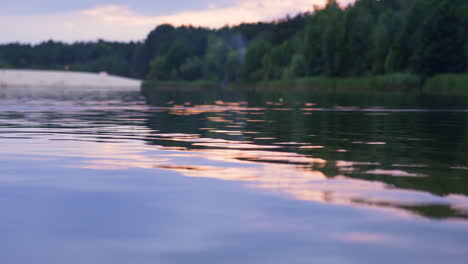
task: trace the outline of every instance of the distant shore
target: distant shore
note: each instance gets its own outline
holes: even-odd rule
[[[68,71],[31,70],[0,69],[0,88],[24,88],[37,89],[41,88],[52,89],[61,89],[65,88],[74,89],[82,89],[87,88],[109,90],[139,90],[142,82],[139,80],[109,75],[105,73],[74,72]]]
[[[215,81],[206,80],[188,81],[152,81],[146,80],[142,82],[142,89],[147,90],[145,89],[170,90],[197,90],[216,89],[222,87],[219,83]]]
[[[228,90],[267,91],[286,91],[290,90],[305,91],[310,91],[365,92],[427,92],[468,94],[468,74],[441,74],[425,79],[419,75],[401,73],[403,74],[393,74],[373,76],[339,78],[317,77],[311,77],[289,80],[281,80],[251,83],[232,83],[225,86]],[[144,90],[195,90],[218,89],[223,86],[215,81],[195,81],[191,82],[185,81],[164,81],[158,82],[144,81],[142,86]]]

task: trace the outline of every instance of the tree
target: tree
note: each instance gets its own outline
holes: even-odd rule
[[[222,39],[213,35],[207,38],[206,51],[204,62],[204,78],[212,80],[218,80],[218,81],[226,79],[226,65],[227,57],[229,50],[229,48],[226,43]]]
[[[14,43],[0,45],[0,61],[3,67],[43,69],[65,69],[96,72],[104,71],[115,74],[143,79],[177,81],[211,80],[221,82],[234,81],[253,82],[300,78],[306,76],[358,76],[397,72],[427,75],[451,72],[457,73],[468,71],[468,2],[464,0],[357,0],[354,4],[342,9],[335,0],[328,0],[325,8],[318,8],[312,13],[302,13],[295,16],[268,22],[246,23],[231,27],[227,26],[217,30],[190,26],[175,27],[168,24],[159,25],[141,42],[122,43],[105,41],[68,43],[49,41],[34,45]]]
[[[466,34],[468,33],[460,20],[456,16],[454,12],[454,6],[450,4],[450,0],[446,0],[441,2],[428,19],[421,29],[420,42],[425,44],[419,46],[416,51],[411,62],[412,70],[429,76],[438,73],[452,73],[463,72],[466,66],[465,53],[465,44],[467,39]]]
[[[307,65],[304,54],[295,54],[292,58],[291,62],[288,67],[284,70],[283,75],[283,79],[289,80],[306,76],[307,72]]]
[[[226,74],[226,81],[230,82],[231,81],[240,81],[241,70],[243,63],[244,59],[244,55],[242,50],[240,49],[233,49],[228,52],[228,53],[225,66]]]
[[[265,75],[264,78],[269,79],[282,79],[284,69],[287,68],[290,63],[292,54],[294,52],[294,48],[292,46],[292,42],[287,41],[282,44],[278,46],[272,48],[270,52],[266,54],[263,60],[263,66]]]
[[[183,80],[188,81],[193,81],[202,78],[203,72],[203,64],[202,60],[198,57],[189,57],[179,68],[180,76]]]
[[[422,33],[421,28],[427,20],[431,12],[440,2],[440,0],[415,0],[415,1],[405,18],[405,23],[402,31],[399,32],[396,40],[392,47],[386,62],[386,72],[405,72],[411,70],[410,63],[418,47],[426,44],[421,42],[422,39],[420,35]]]
[[[391,45],[395,42],[396,36],[401,25],[400,17],[393,12],[386,11],[380,15],[376,24],[373,29],[371,36],[371,47],[372,47],[370,55],[372,70],[371,70],[373,74],[383,74],[385,71],[385,63],[389,53],[391,49]]]
[[[242,80],[248,82],[256,82],[264,79],[264,70],[262,67],[265,56],[271,51],[272,45],[268,42],[264,40],[259,40],[249,45],[246,56],[245,61],[242,72]]]
[[[335,4],[327,7],[324,11],[327,16],[327,20],[323,26],[322,24],[323,30],[321,41],[322,47],[322,51],[324,63],[323,74],[327,76],[337,76],[342,74],[340,69],[346,67],[343,65],[341,65],[343,59],[344,53],[345,36],[344,34],[345,26],[342,19],[342,12],[340,8]]]
[[[0,60],[0,69],[6,69],[10,68],[10,66],[6,61],[2,60]]]

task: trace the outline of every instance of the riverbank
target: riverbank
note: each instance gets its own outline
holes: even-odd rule
[[[206,80],[186,81],[158,81],[144,80],[141,86],[143,90],[149,89],[168,90],[179,90],[177,89],[186,90],[196,90],[215,89],[221,86],[217,81]]]
[[[427,80],[424,86],[424,91],[428,92],[447,93],[452,93],[468,95],[468,74],[445,74],[441,75],[437,75]]]
[[[387,75],[360,77],[337,78],[319,77],[309,77],[291,80],[280,80],[261,82],[254,84],[235,84],[231,87],[242,89],[269,90],[278,90],[285,89],[306,90],[329,91],[354,92],[363,91],[367,92],[374,91],[412,91],[419,90],[423,82],[420,76],[409,74],[393,74],[391,75]]]
[[[141,86],[142,81],[118,76],[109,75],[106,73],[96,73],[82,72],[62,71],[36,70],[25,70],[7,69],[5,70],[0,70],[0,88],[5,89],[31,89],[35,90],[42,89],[47,89],[51,90],[56,89],[60,90],[67,89],[74,89],[78,90],[87,89],[118,90],[138,90]]]
[[[468,74],[450,74],[438,75],[425,79],[421,76],[410,74],[392,74],[390,75],[385,75],[361,77],[335,78],[317,77],[313,77],[291,80],[280,80],[276,81],[262,82],[255,84],[237,84],[230,86],[235,89],[250,89],[262,91],[275,90],[273,91],[292,89],[302,91],[359,92],[415,92],[438,93],[445,93],[468,94]]]
[[[232,83],[226,86],[227,89],[232,90],[265,91],[288,91],[293,90],[297,91],[358,92],[426,92],[430,93],[434,92],[439,93],[468,93],[468,74],[451,74],[437,75],[427,79],[415,74],[400,73],[394,74],[360,77],[335,78],[321,77],[309,77],[291,80],[279,80],[254,83]],[[219,88],[219,84],[213,81],[202,81],[186,82],[182,81],[166,82],[158,82],[144,81],[143,88],[147,89],[168,90],[172,89],[185,90],[199,90]]]

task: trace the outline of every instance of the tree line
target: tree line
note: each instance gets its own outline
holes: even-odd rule
[[[138,73],[134,71],[137,63],[135,55],[143,44],[136,42],[127,43],[111,42],[100,40],[96,42],[79,42],[71,44],[53,41],[44,42],[37,45],[14,43],[0,45],[0,68],[31,69],[66,70],[93,72],[108,72],[112,74],[138,78],[142,76]]]
[[[104,41],[68,44],[50,41],[38,45],[12,44],[0,45],[0,67],[51,69],[65,69],[96,72],[104,71],[114,74],[156,81],[187,81],[208,80],[220,83],[235,82],[251,83],[273,80],[288,80],[314,76],[341,77],[378,75],[396,73],[412,73],[427,77],[441,73],[468,73],[468,0],[359,0],[354,4],[342,9],[335,0],[329,0],[325,8],[317,8],[313,11],[271,22],[246,23],[231,27],[227,26],[216,30],[190,26],[175,27],[168,24],[161,25],[152,31],[143,42],[120,43]]]

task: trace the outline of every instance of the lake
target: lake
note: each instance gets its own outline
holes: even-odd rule
[[[0,101],[0,263],[92,263],[237,263],[308,264],[321,263],[468,263],[468,99],[463,97],[413,94],[347,94],[205,91],[170,91],[150,92],[144,96],[137,92],[94,93],[79,94],[4,94]]]

